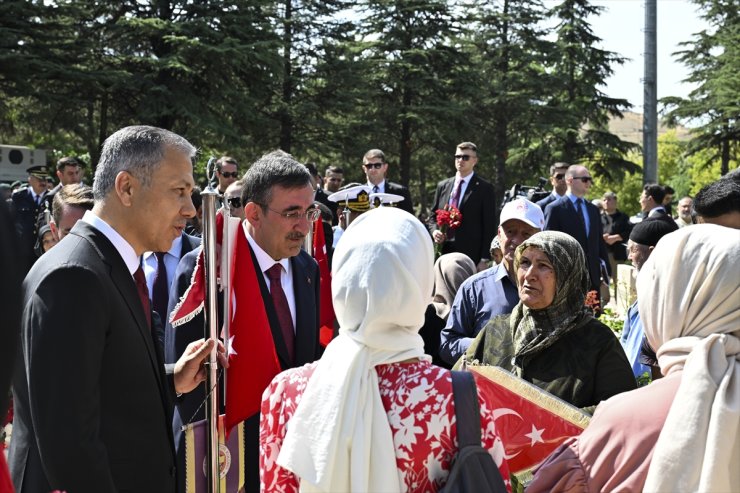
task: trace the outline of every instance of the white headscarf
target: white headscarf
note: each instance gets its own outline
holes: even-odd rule
[[[288,430],[277,461],[279,465],[297,474],[301,481],[301,491],[342,492],[401,492],[402,486],[397,470],[393,437],[381,399],[375,366],[424,356],[423,341],[418,332],[424,321],[424,313],[431,299],[433,284],[433,248],[428,232],[416,218],[400,209],[383,207],[366,212],[351,224],[334,254],[332,290],[334,307],[340,328],[338,337],[329,344],[305,390],[301,401],[288,425]]]
[[[740,231],[720,226],[707,224],[687,227],[670,234],[661,239],[638,275],[637,284],[639,311],[647,339],[656,352],[663,375],[682,370],[681,382],[656,445],[645,486],[644,491],[692,491],[709,492],[738,491],[740,487]]]

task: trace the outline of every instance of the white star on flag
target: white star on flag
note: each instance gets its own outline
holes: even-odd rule
[[[234,350],[234,346],[233,344],[235,336],[232,335],[229,339],[228,347],[227,350],[228,350],[227,357],[228,357],[232,355],[236,355],[238,353]]]
[[[531,442],[530,446],[534,446],[538,442],[544,443],[544,440],[542,438],[542,434],[545,429],[538,429],[532,424],[532,431],[524,436],[530,438]]]

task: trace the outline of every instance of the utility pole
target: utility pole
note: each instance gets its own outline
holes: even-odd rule
[[[658,124],[657,115],[657,0],[645,0],[645,21],[644,38],[645,46],[644,59],[645,63],[643,84],[644,88],[643,121],[643,183],[657,183],[658,170],[657,155],[657,128]]]

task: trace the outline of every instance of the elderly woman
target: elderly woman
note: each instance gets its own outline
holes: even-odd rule
[[[647,491],[682,491],[721,492],[740,491],[740,274],[740,231],[715,225],[697,225],[678,230],[662,238],[638,275],[637,284],[639,309],[648,343],[656,350],[659,366],[664,377],[643,388],[617,396],[599,406],[589,426],[579,437],[569,440],[553,453],[537,471],[528,492]]]
[[[432,363],[446,368],[451,367],[439,357],[440,334],[445,325],[456,294],[461,284],[468,278],[476,273],[476,267],[472,260],[465,254],[454,252],[439,256],[434,265],[434,287],[432,301],[427,307],[424,324],[419,332],[423,339],[425,353],[432,356]]]
[[[455,423],[450,371],[431,364],[423,351],[423,342],[418,332],[432,294],[433,278],[433,249],[429,234],[417,219],[398,208],[379,208],[360,215],[347,230],[334,255],[332,289],[334,306],[340,327],[339,334],[327,347],[323,357],[317,362],[280,373],[264,392],[261,412],[260,435],[260,478],[263,491],[278,492],[316,491],[329,492],[434,492],[445,484],[457,446],[457,427]],[[484,399],[480,402],[483,446],[490,451],[504,478],[508,478],[508,469],[503,457],[503,447],[496,435],[491,404]]]
[[[520,301],[510,315],[493,318],[471,345],[464,357],[469,361],[477,360],[481,364],[501,367],[578,407],[590,407],[618,393],[634,389],[636,384],[624,352],[612,331],[594,318],[584,302],[589,283],[584,254],[578,242],[569,235],[554,231],[545,231],[533,235],[516,249],[515,265]]]

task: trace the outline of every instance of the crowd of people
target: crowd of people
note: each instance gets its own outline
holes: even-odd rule
[[[516,196],[497,213],[492,185],[477,174],[478,147],[465,141],[454,148],[454,176],[437,184],[431,215],[422,220],[415,216],[409,190],[385,179],[390,166],[383,151],[372,148],[361,157],[366,183],[344,183],[343,168],[329,166],[322,177],[315,163],[300,163],[283,151],[268,152],[244,170],[233,156],[217,160],[213,182],[221,214],[239,219],[237,235],[247,243],[259,296],[247,301],[264,311],[279,372],[264,390],[261,407],[244,421],[244,492],[350,491],[433,492],[445,487],[456,459],[458,438],[451,368],[495,365],[593,416],[585,432],[566,441],[536,469],[528,491],[731,491],[740,489],[740,222],[740,174],[737,170],[678,201],[676,218],[670,215],[670,188],[648,183],[641,192],[641,214],[631,218],[617,209],[617,196],[609,191],[595,204],[586,199],[594,180],[586,166],[554,163],[550,170],[551,194],[536,203]],[[202,253],[203,208],[193,174],[194,146],[178,134],[154,127],[132,125],[106,138],[91,186],[82,184],[85,164],[71,157],[57,163],[58,186],[49,191],[46,167],[29,168],[28,187],[14,192],[0,208],[2,239],[4,328],[0,412],[12,377],[13,424],[8,461],[14,489],[19,492],[189,492],[183,426],[204,418],[206,363],[214,352],[222,368],[231,364],[223,341],[204,338],[203,310],[176,321],[173,315],[192,286]],[[487,379],[476,379],[482,446],[491,454],[496,472],[511,489],[505,431],[498,427],[491,397],[497,390]],[[628,310],[620,339],[597,318],[619,264],[629,260],[637,271],[637,299]],[[321,283],[326,281],[304,240],[321,226],[331,266],[331,299],[335,320],[330,343],[321,337]],[[439,222],[436,218],[460,212],[460,224]],[[637,388],[646,372],[654,383]]]

